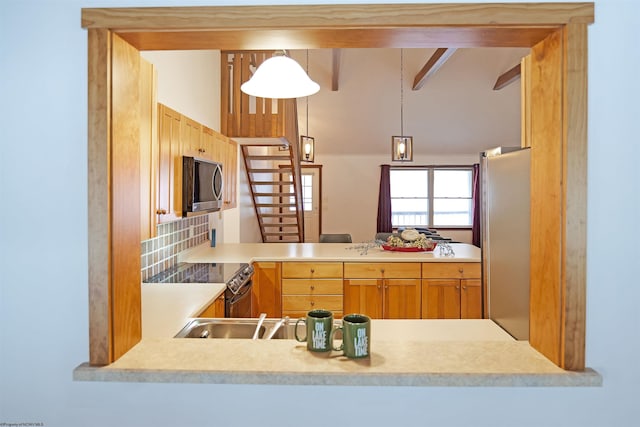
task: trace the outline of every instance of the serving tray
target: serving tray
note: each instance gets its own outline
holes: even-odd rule
[[[387,251],[406,252],[430,252],[434,250],[437,245],[437,242],[433,247],[429,249],[425,248],[411,247],[397,247],[386,245],[381,245],[382,249]]]

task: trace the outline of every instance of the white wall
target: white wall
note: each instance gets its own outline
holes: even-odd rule
[[[186,116],[216,131],[220,132],[220,51],[214,50],[199,50],[195,51],[144,51],[140,53],[143,58],[155,65],[157,74],[157,102],[164,104]]]
[[[390,155],[369,155],[363,156],[350,154],[338,155],[323,155],[319,149],[316,155],[316,163],[323,164],[322,181],[322,233],[350,233],[354,242],[364,242],[372,240],[375,236],[377,225],[377,214],[380,179],[380,164],[390,164]],[[477,162],[479,157],[475,155],[463,156],[438,156],[414,155],[415,164],[464,164],[468,165]],[[441,233],[444,237],[447,233]]]
[[[88,359],[87,242],[87,123],[87,84],[86,31],[80,28],[80,7],[177,5],[177,0],[76,0],[49,2],[30,0],[7,0],[0,4],[0,75],[1,111],[0,200],[4,201],[0,214],[0,422],[42,422],[46,426],[198,426],[209,425],[242,426],[253,425],[274,426],[339,424],[343,425],[534,426],[632,426],[640,419],[638,400],[640,337],[638,274],[633,267],[640,258],[637,213],[640,209],[637,122],[639,107],[637,25],[640,8],[635,0],[596,0],[596,23],[589,28],[589,138],[587,342],[587,365],[599,371],[605,380],[602,388],[456,388],[306,387],[192,384],[96,383],[72,382],[72,369]],[[189,4],[223,4],[216,0],[192,0]],[[610,235],[612,225],[623,232]]]

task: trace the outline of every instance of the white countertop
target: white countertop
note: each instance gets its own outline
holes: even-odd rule
[[[455,253],[454,257],[440,256],[438,249],[432,252],[398,252],[386,251],[380,248],[371,248],[366,255],[361,255],[361,251],[355,247],[359,244],[331,243],[226,243],[220,244],[213,248],[206,243],[185,251],[179,255],[179,262],[203,263],[210,262],[241,262],[250,263],[256,261],[310,261],[369,262],[481,262],[481,252],[478,247],[467,244],[450,244]]]
[[[179,382],[202,383],[239,384],[420,386],[601,386],[602,376],[590,369],[580,372],[563,371],[530,346],[528,342],[513,340],[490,320],[373,320],[371,330],[371,357],[363,359],[348,359],[339,352],[314,353],[307,351],[306,344],[290,339],[267,340],[225,339],[145,338],[117,361],[106,367],[92,367],[85,363],[74,369],[74,379],[84,381]]]
[[[602,376],[590,369],[580,372],[563,371],[524,341],[516,341],[491,320],[372,320],[371,358],[348,360],[339,352],[313,353],[306,350],[306,345],[290,339],[268,340],[226,339],[188,339],[172,338],[191,318],[195,317],[224,291],[225,284],[155,284],[143,283],[142,290],[143,339],[113,364],[103,367],[93,367],[84,362],[74,370],[74,379],[82,381],[180,382],[241,384],[447,386],[602,386]],[[191,249],[180,262],[240,262],[293,260],[399,262],[480,262],[480,250],[474,246],[455,244],[456,258],[440,257],[438,253],[393,253],[371,248],[365,256],[343,244],[225,244],[214,248],[204,245]]]
[[[172,337],[184,327],[189,319],[195,317],[211,304],[226,288],[225,284],[182,283],[176,284],[154,283],[142,283],[142,338]]]

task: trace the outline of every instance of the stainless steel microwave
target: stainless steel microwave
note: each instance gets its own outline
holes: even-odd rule
[[[183,217],[195,213],[221,210],[223,202],[223,185],[222,164],[203,159],[185,156],[183,156],[182,173],[183,180],[182,191],[182,202]]]

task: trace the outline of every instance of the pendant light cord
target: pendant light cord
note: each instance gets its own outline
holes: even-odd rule
[[[401,104],[400,107],[401,131],[400,135],[404,137],[403,124],[403,71],[403,50],[401,47],[400,58],[400,100]]]
[[[306,99],[306,133],[308,137],[310,135],[309,130],[309,96],[307,96]],[[307,77],[309,74],[309,51],[307,48],[306,53],[306,69]]]

